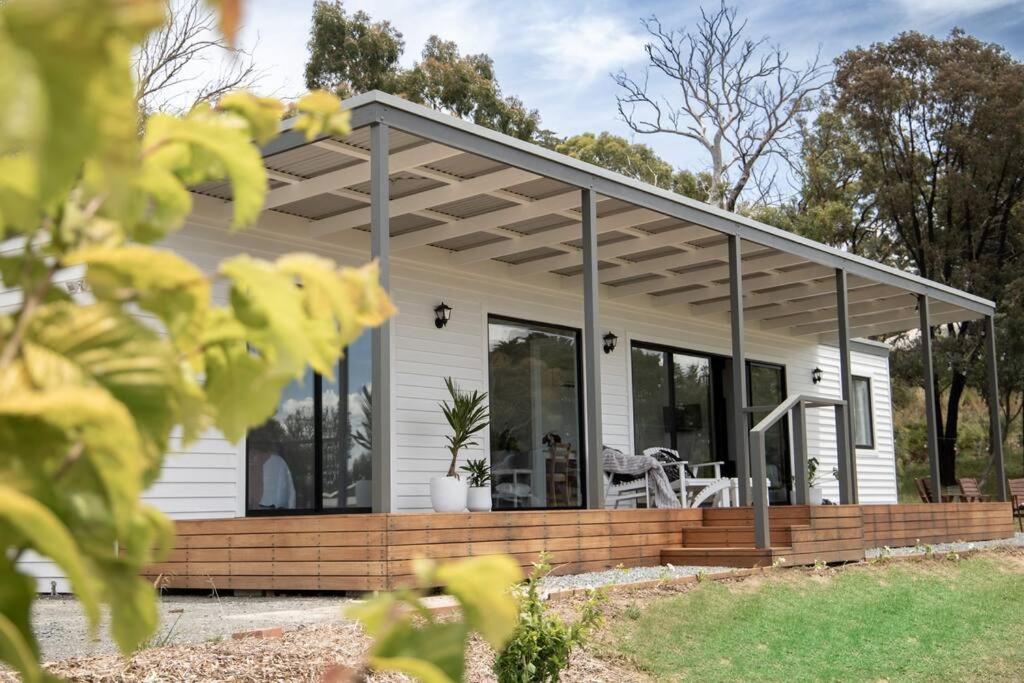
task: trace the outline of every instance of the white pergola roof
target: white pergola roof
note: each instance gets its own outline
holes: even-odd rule
[[[502,275],[514,280],[544,281],[578,291],[581,283],[581,187],[597,192],[598,258],[602,300],[642,301],[700,316],[720,316],[730,310],[727,235],[742,238],[744,314],[749,326],[829,341],[837,336],[836,269],[845,270],[848,276],[850,334],[860,336],[894,333],[918,327],[918,295],[929,296],[932,324],[975,319],[993,313],[993,302],[850,254],[463,121],[383,93],[371,92],[348,100],[354,131],[344,139],[324,138],[310,143],[287,127],[264,151],[271,184],[261,226],[272,231],[278,224],[307,239],[343,245],[370,230],[369,123],[384,121],[390,128],[390,247],[393,257],[420,256],[456,268]],[[196,188],[195,193],[230,201],[227,184],[211,184]]]

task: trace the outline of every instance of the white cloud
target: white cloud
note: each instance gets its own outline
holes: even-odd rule
[[[644,58],[643,47],[645,40],[639,32],[631,28],[627,22],[611,15],[590,15],[582,17],[575,13],[540,20],[533,30],[528,42],[545,58],[541,66],[541,75],[550,80],[562,80],[576,87],[589,84],[596,79],[607,77],[608,73]]]
[[[973,16],[997,9],[1020,4],[1020,0],[896,0],[901,9],[909,18],[931,21],[948,21]]]

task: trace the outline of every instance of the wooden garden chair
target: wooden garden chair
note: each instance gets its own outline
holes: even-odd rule
[[[1012,503],[1014,516],[1017,517],[1020,529],[1024,533],[1024,478],[1008,479],[1010,497]]]
[[[931,503],[935,501],[934,489],[932,485],[932,481],[930,477],[923,477],[915,480],[919,495],[923,503]],[[947,495],[943,495],[941,502],[952,502],[952,496]]]
[[[961,495],[962,502],[983,502],[990,500],[991,496],[982,493],[980,489],[976,478],[961,478],[957,480]]]

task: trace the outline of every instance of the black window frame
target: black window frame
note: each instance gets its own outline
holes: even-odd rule
[[[583,366],[582,329],[570,326],[538,320],[532,320],[488,312],[486,318],[487,329],[486,342],[488,385],[488,411],[493,393],[490,386],[490,327],[491,323],[544,327],[573,334],[576,350],[575,356],[577,380],[576,384],[579,444],[578,449],[578,460],[580,503],[574,506],[561,506],[493,507],[494,511],[505,512],[563,510],[579,510],[586,509],[587,493],[587,464],[585,430],[585,407],[583,389]],[[488,441],[487,457],[489,462],[491,457],[491,446]]]
[[[673,370],[673,356],[678,355],[703,358],[708,361],[711,374],[709,378],[709,406],[711,410],[711,452],[713,460],[728,460],[728,429],[725,418],[725,413],[720,413],[724,405],[724,389],[718,385],[724,376],[724,363],[729,360],[729,356],[697,350],[631,339],[629,347],[630,354],[629,359],[630,370],[629,374],[630,438],[633,445],[633,450],[639,452],[636,444],[635,401],[632,352],[634,348],[667,354],[666,371],[670,405],[675,405],[676,393]],[[673,424],[670,436],[670,449],[678,451],[678,435]]]
[[[851,385],[850,389],[851,397],[851,425],[853,432],[854,447],[857,449],[870,450],[874,450],[876,446],[873,386],[872,377],[861,375],[851,375]],[[857,438],[856,419],[853,412],[856,408],[856,391],[855,386],[858,381],[864,381],[867,385],[869,442],[865,443],[857,443]]]
[[[372,512],[372,507],[345,507],[327,508],[323,507],[323,417],[322,405],[323,375],[314,371],[313,376],[314,446],[314,486],[313,499],[316,504],[313,508],[304,508],[286,509],[282,508],[266,509],[249,509],[251,479],[249,475],[249,438],[247,432],[245,442],[245,517],[263,517],[346,514],[364,514]],[[349,358],[346,348],[344,353],[338,361],[337,370],[339,380],[346,391],[338,394],[347,398]],[[344,419],[348,420],[347,405]]]

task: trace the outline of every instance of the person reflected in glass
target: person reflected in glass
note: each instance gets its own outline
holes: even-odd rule
[[[249,434],[249,449],[251,462],[261,469],[260,481],[262,489],[258,505],[259,509],[296,509],[296,494],[292,472],[286,460],[281,456],[280,451],[286,436],[285,431],[276,420],[272,420]]]

